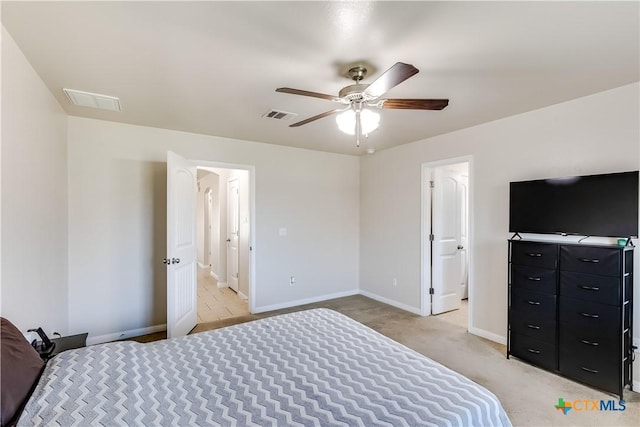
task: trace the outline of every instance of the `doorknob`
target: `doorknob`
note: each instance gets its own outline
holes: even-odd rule
[[[171,263],[171,261],[169,259],[165,258],[163,258],[162,263],[167,265]]]
[[[230,242],[231,242],[231,239],[229,238],[225,241]]]
[[[178,258],[172,258],[171,261],[171,263],[175,264],[180,263],[180,259]]]
[[[457,249],[460,250],[464,249],[464,246],[460,245],[459,246],[458,244]]]

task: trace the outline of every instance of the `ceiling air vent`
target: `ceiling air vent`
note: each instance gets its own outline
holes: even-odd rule
[[[113,111],[122,112],[119,98],[111,96],[98,94],[64,88],[63,90],[70,102],[74,105],[85,107],[95,108]]]
[[[297,114],[283,111],[277,110],[272,109],[262,115],[262,117],[270,119],[279,120],[288,120],[292,118],[297,116]]]

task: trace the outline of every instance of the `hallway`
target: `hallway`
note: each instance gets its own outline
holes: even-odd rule
[[[231,289],[227,287],[221,288],[217,288],[217,281],[209,274],[208,270],[199,268],[198,271],[198,292],[197,290],[198,315],[197,319],[198,323],[204,323],[241,316],[249,314],[248,304],[248,300],[243,300]]]

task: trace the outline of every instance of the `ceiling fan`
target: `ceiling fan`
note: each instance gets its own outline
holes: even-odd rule
[[[356,142],[359,147],[361,134],[366,135],[377,127],[379,117],[375,112],[372,116],[370,108],[426,110],[441,110],[448,105],[449,99],[397,99],[381,98],[386,92],[419,72],[413,65],[398,62],[369,84],[361,83],[367,73],[367,69],[363,66],[356,66],[349,69],[348,74],[355,83],[341,89],[337,96],[285,87],[276,89],[276,92],[319,98],[342,104],[341,108],[334,109],[292,124],[289,127],[298,127],[322,118],[341,113],[337,118],[338,125],[344,132],[356,135]]]

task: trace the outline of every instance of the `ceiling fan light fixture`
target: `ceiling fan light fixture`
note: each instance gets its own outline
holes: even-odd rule
[[[356,113],[353,109],[349,109],[336,116],[336,122],[340,130],[345,133],[351,135],[356,135]],[[362,109],[360,112],[361,130],[362,134],[366,135],[377,129],[379,125],[380,115],[377,113],[368,109]]]

